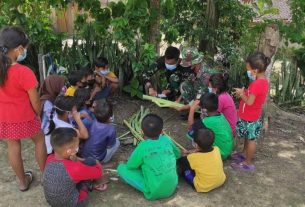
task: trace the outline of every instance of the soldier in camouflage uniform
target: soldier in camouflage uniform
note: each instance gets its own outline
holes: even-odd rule
[[[184,67],[190,67],[194,71],[194,75],[191,76],[185,81],[180,85],[180,90],[181,96],[185,103],[186,104],[190,103],[191,102],[196,99],[199,99],[201,95],[207,92],[208,92],[208,85],[210,74],[215,72],[208,65],[203,62],[203,55],[199,53],[197,49],[195,48],[185,48],[182,52],[182,61],[181,65]]]
[[[159,58],[152,66],[143,72],[142,76],[143,80],[143,84],[145,87],[145,93],[152,96],[156,96],[163,97],[175,101],[180,95],[180,86],[182,82],[186,80],[191,76],[195,75],[193,71],[188,67],[182,67],[180,64],[181,59],[179,58],[180,54],[179,49],[175,47],[169,46],[166,50],[164,56]],[[166,82],[160,85],[161,80],[165,80]]]

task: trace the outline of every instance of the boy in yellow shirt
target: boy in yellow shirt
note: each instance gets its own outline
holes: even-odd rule
[[[96,83],[97,83],[92,94],[92,97],[96,100],[103,99],[101,98],[106,98],[110,95],[112,94],[118,89],[119,83],[118,77],[112,72],[109,70],[108,61],[105,57],[99,57],[94,61],[96,78]]]
[[[70,86],[66,91],[65,94],[65,96],[74,96],[75,91],[79,88],[83,88],[87,86],[86,77],[84,71],[80,70],[74,70],[68,75],[68,79]]]
[[[214,133],[209,129],[205,128],[201,128],[194,132],[194,145],[195,149],[188,155],[179,159],[178,161],[178,165],[182,171],[182,175],[189,184],[194,187],[197,192],[208,192],[220,186],[225,182],[226,176],[223,170],[223,164],[218,146],[213,146],[214,140]]]

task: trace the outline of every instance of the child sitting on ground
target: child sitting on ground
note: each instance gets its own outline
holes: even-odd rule
[[[77,109],[80,113],[82,122],[86,127],[89,130],[93,122],[94,119],[95,121],[95,117],[93,113],[90,109],[91,105],[90,98],[90,89],[86,88],[81,88],[77,89],[74,95],[74,97],[76,101]]]
[[[218,95],[218,112],[222,113],[228,121],[231,127],[234,137],[236,133],[237,113],[236,108],[233,99],[228,92],[227,93],[229,87],[228,86],[229,75],[225,73],[224,74],[220,73],[221,74],[212,74],[209,80],[209,85],[208,89],[210,93],[214,93]]]
[[[92,157],[104,163],[108,162],[112,157],[119,147],[120,143],[118,139],[117,140],[116,130],[111,123],[111,118],[113,114],[112,106],[104,99],[96,101],[94,109],[94,114],[96,118],[93,122],[89,131],[90,135],[89,139],[85,142],[83,147],[82,152],[83,157]]]
[[[54,150],[54,154],[52,154],[48,157],[43,175],[43,184],[44,194],[47,201],[52,207],[66,206],[64,207],[85,206],[89,200],[87,199],[89,190],[91,190],[92,180],[97,183],[93,188],[101,191],[107,188],[107,184],[100,184],[102,176],[102,167],[100,163],[93,159],[88,159],[81,161],[77,159],[76,154],[78,150],[79,139],[78,139],[76,130],[69,128],[57,128],[52,132],[51,139],[51,144]]]
[[[85,72],[81,70],[74,70],[76,71],[72,71],[68,76],[68,80],[70,85],[66,91],[65,96],[74,96],[75,91],[79,88],[83,88],[87,86],[87,82]]]
[[[178,183],[178,178],[176,168],[176,161],[180,156],[180,151],[168,137],[164,135],[160,135],[163,128],[163,120],[158,115],[150,114],[143,118],[141,125],[144,135],[144,140],[138,145],[129,158],[127,164],[120,164],[118,167],[118,173],[121,178],[131,186],[144,193],[145,198],[149,200],[153,200],[170,197],[174,193]]]
[[[229,124],[224,115],[217,111],[218,107],[218,98],[216,94],[212,93],[207,93],[201,96],[200,101],[196,101],[192,104],[189,115],[188,119],[188,123],[190,131],[188,133],[189,138],[193,139],[193,134],[195,130],[202,128],[207,128],[213,131],[215,137],[214,146],[217,146],[220,150],[221,156],[223,160],[227,158],[231,153],[233,148],[233,137],[232,130]],[[200,108],[200,106],[202,111],[206,112],[206,117],[194,123],[194,114],[196,110]]]
[[[103,57],[99,57],[94,61],[96,78],[96,83],[97,83],[95,87],[91,97],[95,100],[99,100],[100,99],[109,97],[109,95],[111,95],[117,90],[119,85],[118,86],[119,81],[117,77],[114,73],[109,70],[108,61],[107,59]]]
[[[194,131],[194,140],[195,150],[190,154],[186,157],[182,157],[177,161],[178,165],[181,170],[182,175],[187,182],[198,192],[208,192],[222,185],[225,181],[226,177],[223,170],[223,164],[218,146],[213,146],[214,140],[214,133],[208,129],[202,128]]]
[[[50,121],[48,133],[46,134],[45,139],[48,154],[52,153],[53,148],[52,147],[50,143],[50,135],[54,129],[62,127],[74,128],[72,122],[75,121],[77,129],[78,134],[80,139],[86,139],[89,137],[88,132],[84,124],[82,123],[80,113],[78,112],[77,111],[75,98],[70,96],[65,96],[61,95],[56,98],[53,109],[52,110],[50,116]]]

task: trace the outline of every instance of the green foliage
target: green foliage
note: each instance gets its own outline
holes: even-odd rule
[[[61,50],[61,42],[64,37],[63,34],[54,32],[53,29],[52,23],[49,17],[51,12],[49,1],[43,0],[27,0],[23,1],[17,0],[2,0],[0,3],[0,27],[11,25],[14,25],[22,27],[28,35],[30,39],[31,43],[29,50],[28,57],[25,63],[28,65],[38,73],[38,63],[37,54],[49,52],[58,57],[60,56]],[[52,1],[55,3],[55,0]]]

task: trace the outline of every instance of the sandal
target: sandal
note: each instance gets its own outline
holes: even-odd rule
[[[249,165],[245,163],[241,162],[239,163],[232,163],[231,166],[234,170],[249,171],[251,171],[255,169],[255,165],[251,164]]]
[[[236,152],[231,154],[231,159],[236,162],[238,163],[243,162],[246,158],[242,153]]]
[[[106,184],[98,184],[100,185],[95,185],[93,186],[93,190],[96,190],[101,192],[105,191],[108,187],[108,185]]]
[[[27,171],[26,173],[25,171],[25,176],[30,178],[26,180],[28,181],[27,186],[25,189],[18,189],[22,192],[26,192],[25,191],[29,190],[30,186],[33,181],[33,173],[31,171]]]

